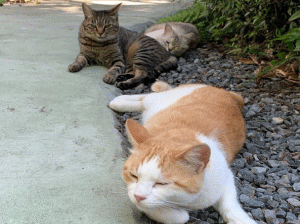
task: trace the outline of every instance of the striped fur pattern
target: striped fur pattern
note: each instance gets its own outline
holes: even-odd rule
[[[94,10],[84,3],[82,5],[85,18],[79,29],[79,38],[80,52],[73,64],[69,65],[68,71],[73,72],[79,72],[84,66],[91,65],[100,65],[109,68],[108,72],[103,79],[104,83],[113,84],[117,81],[116,86],[122,89],[126,89],[134,87],[141,83],[153,82],[159,73],[177,67],[177,59],[174,57],[155,40],[149,37],[127,29],[123,27],[119,26],[118,17],[118,11],[121,4],[119,4],[110,10],[102,10],[98,11]]]

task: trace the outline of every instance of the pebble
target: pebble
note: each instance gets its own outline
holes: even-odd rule
[[[265,212],[265,218],[267,223],[270,224],[279,224],[279,221],[277,220],[275,210],[270,210],[266,209]]]
[[[272,123],[276,125],[282,124],[284,121],[282,118],[278,117],[273,117],[272,119]]]
[[[279,167],[280,165],[278,161],[272,160],[268,160],[267,163],[270,167],[275,168]]]
[[[297,207],[299,207],[300,205],[300,201],[294,198],[290,198],[286,200],[288,201],[287,202],[291,205]]]
[[[300,191],[300,182],[293,184],[293,189],[296,191]]]
[[[264,216],[262,210],[259,208],[255,209],[253,209],[252,208],[251,213],[255,219],[259,219],[259,220],[263,218]]]
[[[264,167],[253,167],[252,170],[253,173],[256,174],[261,174],[266,173],[266,170],[268,170]]]

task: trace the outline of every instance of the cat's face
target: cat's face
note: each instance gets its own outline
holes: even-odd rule
[[[179,56],[181,55],[188,50],[188,46],[186,42],[175,33],[172,29],[170,25],[166,24],[166,26],[164,32],[162,36],[162,41],[160,41],[163,46],[173,55],[175,56]]]
[[[81,32],[84,36],[97,41],[104,41],[114,39],[117,37],[119,28],[118,17],[118,10],[121,4],[120,4],[116,6],[112,9],[110,10],[106,10],[96,11],[92,9],[87,5],[84,3],[82,4],[84,15],[85,15],[85,19],[82,24],[82,27]]]
[[[131,201],[141,210],[146,210],[151,208],[164,207],[171,207],[176,208],[186,206],[194,200],[202,185],[204,174],[204,169],[209,161],[210,153],[210,148],[206,145],[188,145],[173,141],[167,140],[164,138],[150,136],[146,129],[135,122],[127,122],[127,129],[134,143],[134,148],[132,153],[127,160],[124,166],[123,174],[123,178],[128,188],[128,194]]]

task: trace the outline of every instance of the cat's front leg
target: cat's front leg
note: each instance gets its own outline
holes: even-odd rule
[[[189,221],[189,213],[185,210],[180,210],[168,208],[160,208],[156,209],[153,209],[144,213],[150,218],[156,221],[166,224],[183,224]]]
[[[68,67],[68,71],[74,73],[72,72],[77,72],[81,70],[84,66],[88,65],[88,59],[83,54],[79,54],[76,59],[74,63],[69,65]]]
[[[248,215],[243,209],[239,203],[237,197],[236,187],[235,187],[233,174],[232,173],[230,169],[230,173],[229,178],[226,184],[226,186],[222,195],[218,202],[214,205],[215,209],[218,210],[222,217],[224,221],[228,224],[256,224],[256,222],[251,218]]]
[[[122,61],[118,61],[113,64],[113,65],[108,71],[108,73],[104,76],[103,81],[108,84],[114,84],[118,76],[123,74],[125,70],[125,66],[123,62]]]
[[[139,94],[135,95],[122,95],[117,97],[113,100],[110,102],[109,107],[114,110],[120,112],[141,112],[144,110],[143,99],[144,99],[146,95],[144,94]]]

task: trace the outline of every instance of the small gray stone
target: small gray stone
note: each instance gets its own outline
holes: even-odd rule
[[[252,182],[254,178],[254,174],[249,170],[247,169],[243,169],[239,171],[239,173],[241,176],[241,178],[250,182]]]
[[[247,161],[245,158],[241,158],[234,160],[233,165],[234,166],[239,169],[244,168]]]
[[[278,202],[274,200],[270,200],[267,202],[267,206],[273,209],[277,208],[279,206],[279,202]]]
[[[268,160],[267,163],[270,167],[275,168],[279,166],[280,165],[278,161],[272,160]]]
[[[244,201],[244,205],[245,205],[252,208],[264,208],[265,206],[266,205],[262,202],[254,199],[250,199],[246,201]]]
[[[294,198],[290,198],[286,200],[288,201],[287,202],[291,205],[295,207],[299,207],[300,205],[300,201]]]
[[[275,101],[271,98],[263,98],[261,101],[266,103],[269,104],[273,103]]]
[[[289,212],[287,212],[286,217],[287,222],[288,221],[292,221],[297,220],[297,218],[293,213]]]
[[[187,61],[183,58],[181,57],[180,56],[179,62],[183,62],[183,63]]]
[[[196,80],[195,79],[191,79],[185,84],[192,84],[196,83]]]
[[[279,224],[279,222],[276,218],[276,214],[274,210],[270,210],[266,209],[265,212],[265,218],[268,224]]]
[[[282,118],[278,117],[273,117],[272,119],[272,123],[276,125],[282,124],[284,120]]]
[[[266,170],[268,170],[264,167],[253,167],[252,170],[253,173],[257,174],[261,174],[266,173]]]
[[[300,182],[293,184],[293,189],[296,191],[300,191]]]
[[[240,196],[240,200],[242,203],[246,203],[245,202],[250,200],[250,197],[244,194],[241,194]]]
[[[260,219],[258,220],[263,219],[264,216],[261,209],[259,208],[255,209],[253,209],[252,208],[251,213],[255,219]]]
[[[224,65],[223,63],[221,67],[225,69],[230,69],[232,66],[232,64],[228,63],[224,63]]]
[[[289,110],[288,106],[282,106],[281,109],[283,112],[288,112]]]
[[[282,210],[280,210],[277,212],[276,213],[277,218],[281,218],[284,219],[286,215],[286,212]]]

